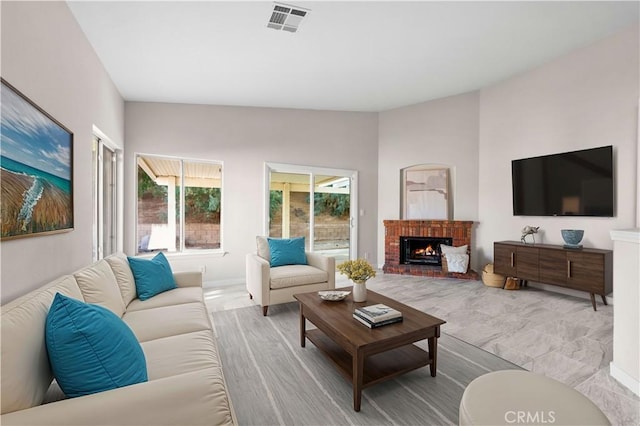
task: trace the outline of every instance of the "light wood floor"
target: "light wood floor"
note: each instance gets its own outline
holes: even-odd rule
[[[450,279],[428,279],[417,277],[379,273],[377,277],[367,283],[368,288],[446,320],[442,331],[512,362],[528,370],[556,379],[573,387],[588,397],[601,408],[614,425],[640,425],[640,399],[610,376],[609,365],[612,359],[613,333],[613,306],[598,305],[598,311],[594,312],[589,300],[531,288],[509,291],[484,286],[481,282]],[[226,310],[255,305],[242,283],[234,286],[205,288],[205,298],[210,311]],[[348,281],[342,276],[336,275],[336,287],[348,286]]]

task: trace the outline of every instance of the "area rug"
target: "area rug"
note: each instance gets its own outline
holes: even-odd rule
[[[339,373],[330,361],[309,341],[304,349],[299,344],[299,312],[297,303],[269,306],[269,316],[263,317],[259,306],[215,312],[213,318],[225,376],[232,402],[240,425],[435,425],[458,424],[459,404],[465,387],[475,378],[492,371],[521,368],[485,351],[445,334],[439,339],[437,377],[431,377],[428,366],[363,390],[361,412],[354,412],[352,404],[352,386]],[[427,341],[416,344],[427,351]]]

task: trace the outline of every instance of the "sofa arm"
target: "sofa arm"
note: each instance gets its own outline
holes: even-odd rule
[[[269,306],[270,277],[270,263],[253,252],[246,255],[246,279],[247,289],[250,295],[254,298],[256,302],[262,306]]]
[[[198,271],[189,271],[185,272],[175,272],[173,275],[175,280],[178,287],[202,287],[202,273]]]
[[[336,270],[335,265],[335,257],[326,256],[316,253],[306,252],[307,259],[307,263],[311,266],[313,266],[327,272],[328,278],[329,288],[335,288],[335,274]]]
[[[0,422],[3,426],[12,425],[175,425],[181,424],[196,425],[234,424],[234,416],[228,397],[221,384],[220,373],[216,367],[174,376],[80,397],[67,399],[5,414],[0,417]]]

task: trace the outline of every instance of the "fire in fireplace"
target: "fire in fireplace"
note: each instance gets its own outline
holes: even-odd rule
[[[400,236],[400,264],[418,264],[438,266],[442,266],[440,244],[448,245],[452,245],[452,238],[432,237],[406,237]]]

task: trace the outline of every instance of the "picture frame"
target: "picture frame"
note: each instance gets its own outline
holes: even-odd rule
[[[436,220],[449,220],[449,206],[450,202],[449,179],[449,168],[436,168],[424,166],[414,166],[402,170],[402,188],[401,217],[406,220],[413,219]]]
[[[37,236],[72,231],[74,227],[73,184],[73,133],[4,79],[0,78],[1,87],[0,150],[0,181],[2,210],[0,216],[0,240]]]

